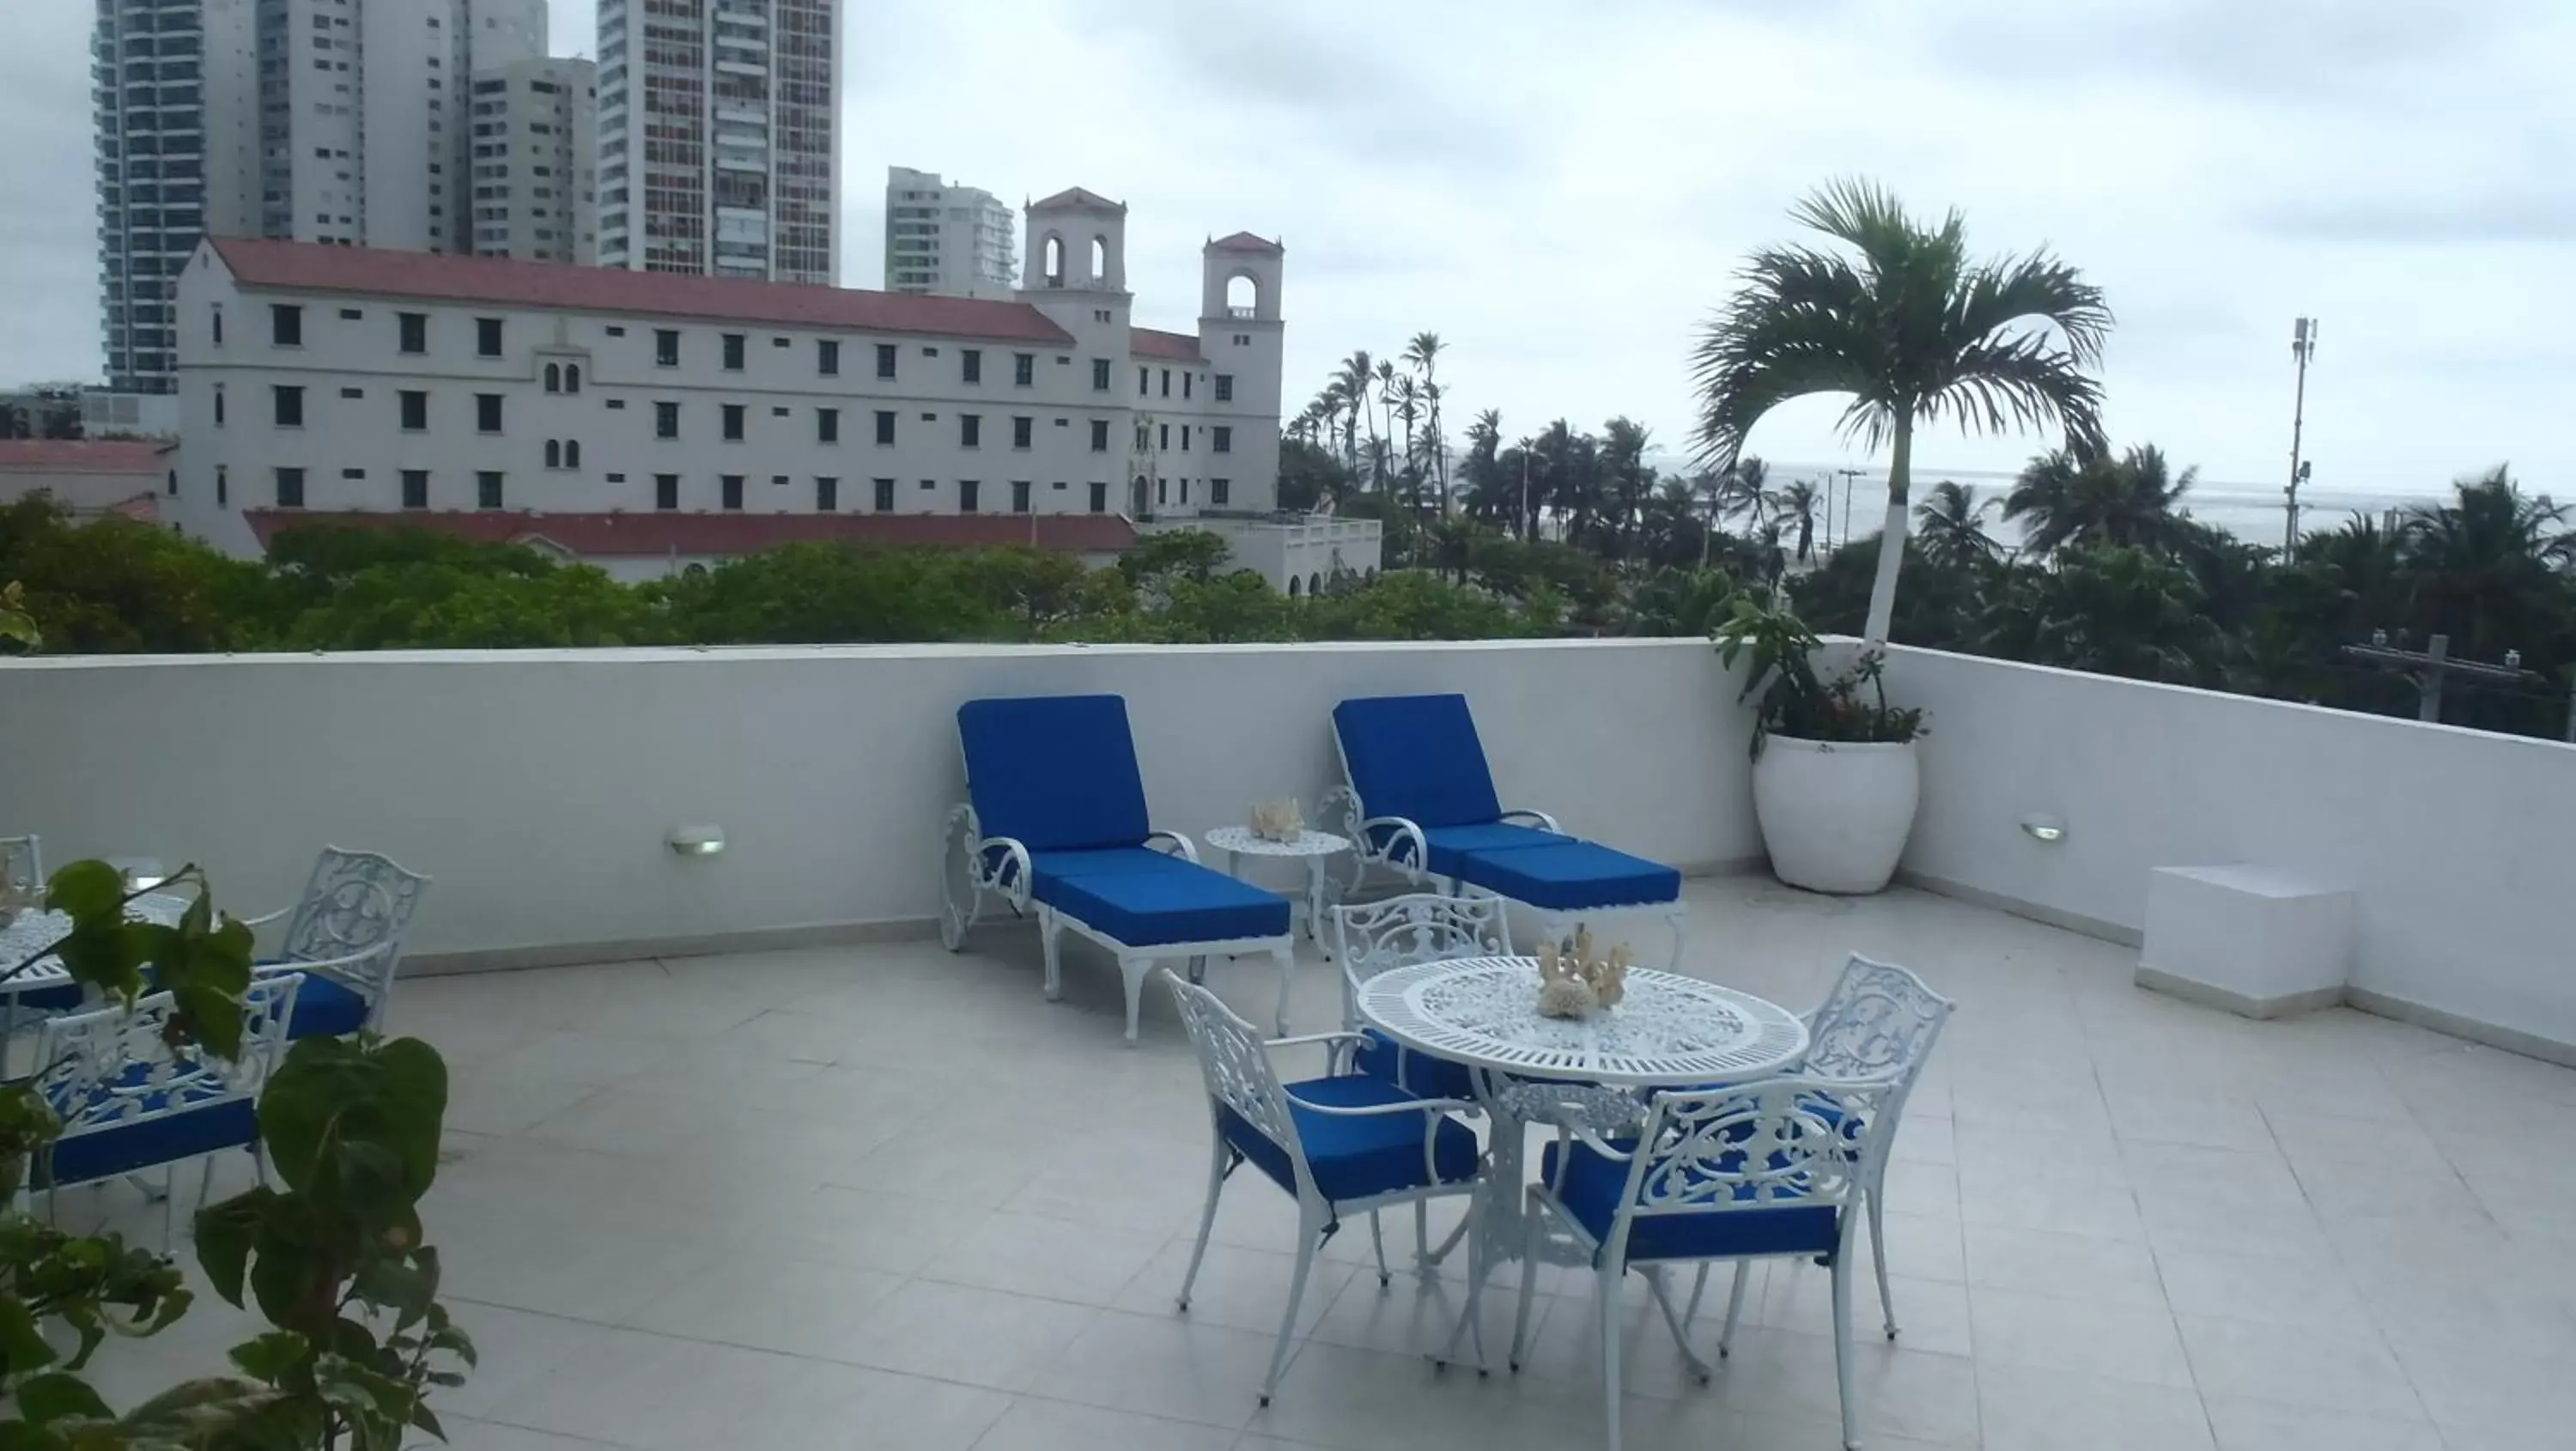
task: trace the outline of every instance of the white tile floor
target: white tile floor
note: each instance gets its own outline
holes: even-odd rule
[[[1004,1451],[1583,1447],[1599,1442],[1599,1361],[1589,1279],[1544,1277],[1533,1363],[1520,1377],[1435,1374],[1423,1358],[1456,1311],[1458,1281],[1367,1274],[1365,1233],[1336,1239],[1311,1287],[1295,1358],[1272,1409],[1254,1405],[1288,1278],[1289,1201],[1253,1174],[1232,1184],[1190,1316],[1171,1312],[1204,1175],[1205,1117],[1195,1068],[1166,999],[1151,998],[1145,1045],[1122,1049],[1114,971],[1070,944],[1067,1003],[1042,1002],[1029,929],[1000,926],[954,958],[925,943],[424,980],[404,986],[395,1026],[438,1042],[455,1068],[450,1154],[428,1220],[451,1268],[447,1292],[484,1348],[483,1370],[439,1404],[464,1451],[748,1451],[825,1445]],[[2259,1025],[2135,991],[2123,949],[1918,893],[1833,902],[1748,879],[1693,883],[1694,971],[1803,1008],[1853,949],[1913,965],[1961,1004],[1897,1144],[1888,1229],[1904,1339],[1858,1344],[1861,1417],[1873,1447],[2463,1451],[2576,1445],[2576,1073],[2347,1011]],[[1692,1384],[1632,1283],[1626,1423],[1631,1447],[1831,1448],[1838,1440],[1822,1271],[1782,1264],[1762,1277],[1752,1330],[1711,1387]],[[241,1327],[212,1299],[167,1338],[107,1354],[111,1386],[135,1390],[212,1366]],[[1301,964],[1293,1024],[1323,1029],[1338,1012],[1330,967]],[[1267,1016],[1269,968],[1246,961],[1211,978],[1256,1018]],[[89,1208],[150,1225],[120,1185]]]

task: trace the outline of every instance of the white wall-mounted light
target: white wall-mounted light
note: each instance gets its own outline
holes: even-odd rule
[[[2021,829],[2031,837],[2043,843],[2055,843],[2061,841],[2067,833],[2066,825],[2060,818],[2045,814],[2037,814],[2024,818],[2020,823]]]
[[[666,841],[674,853],[684,857],[711,857],[722,853],[728,844],[721,826],[707,824],[682,826],[672,829]]]

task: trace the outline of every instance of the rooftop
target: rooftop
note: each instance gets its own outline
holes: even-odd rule
[[[0,439],[0,473],[57,473],[160,474],[168,444],[134,440]]]
[[[649,1451],[830,1445],[858,1418],[915,1451],[1090,1446],[1216,1448],[1585,1447],[1599,1444],[1599,1370],[1589,1283],[1561,1272],[1541,1286],[1534,1366],[1517,1378],[1434,1373],[1422,1356],[1459,1307],[1458,1264],[1379,1288],[1361,1232],[1328,1243],[1293,1362],[1271,1409],[1254,1404],[1288,1277],[1286,1198],[1251,1180],[1229,1187],[1191,1313],[1172,1313],[1205,1174],[1205,1099],[1167,997],[1150,995],[1143,1046],[1123,1052],[1115,975],[1076,955],[1062,1004],[1040,1000],[1034,934],[987,927],[960,957],[922,941],[421,979],[403,989],[394,1026],[438,1043],[455,1072],[446,1163],[425,1215],[483,1368],[439,1405],[463,1451],[610,1446]],[[2576,1241],[2563,1210],[2576,1127],[2576,1073],[2347,1010],[2261,1024],[2137,991],[2124,949],[1918,891],[1843,902],[1734,877],[1692,883],[1694,972],[1801,1007],[1817,1000],[1847,951],[1905,960],[1961,1005],[1899,1135],[1887,1214],[1901,1341],[1856,1340],[1867,1445],[1920,1448],[2531,1446],[2560,1435],[2576,1412]],[[1799,1448],[1838,1444],[1824,1274],[1807,1263],[1756,1270],[1749,1331],[1708,1388],[1690,1383],[1642,1297],[1628,1305],[1629,1446]],[[209,1295],[173,1335],[102,1356],[112,1389],[161,1385],[229,1345],[240,1319]],[[1303,959],[1291,1020],[1320,1026],[1337,1012],[1332,968]],[[1210,982],[1256,1019],[1268,1011],[1267,965],[1215,963]],[[155,1222],[124,1185],[65,1201]],[[2515,1145],[2455,1129],[2509,1102]]]
[[[528,511],[319,511],[250,509],[244,515],[264,550],[279,531],[316,525],[379,529],[416,528],[484,543],[542,543],[580,557],[741,555],[796,542],[831,542],[898,547],[994,547],[1016,545],[1083,553],[1117,553],[1136,543],[1135,527],[1120,516],[1079,514],[908,515],[891,514],[764,514],[744,512],[543,513]]]
[[[1140,357],[1149,357],[1196,363],[1203,362],[1198,339],[1192,335],[1134,326],[1131,330],[1131,354]]]

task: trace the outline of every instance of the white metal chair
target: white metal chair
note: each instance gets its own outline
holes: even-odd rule
[[[301,974],[256,976],[243,995],[244,1028],[239,1058],[228,1063],[193,1046],[173,1048],[167,1039],[175,1001],[169,993],[150,994],[130,1008],[120,1004],[48,1019],[40,1031],[36,1087],[64,1126],[58,1140],[29,1164],[28,1190],[46,1192],[49,1218],[60,1186],[98,1181],[162,1166],[165,1248],[176,1237],[175,1170],[188,1159],[202,1159],[201,1204],[212,1187],[213,1155],[228,1148],[257,1148],[256,1095],[285,1050]]]
[[[46,881],[41,841],[35,833],[12,836],[0,836],[0,879],[21,889],[42,888]]]
[[[1445,1195],[1469,1195],[1470,1252],[1473,1257],[1474,1197],[1482,1164],[1476,1133],[1452,1115],[1478,1111],[1466,1100],[1417,1096],[1386,1080],[1362,1073],[1338,1073],[1283,1085],[1269,1056],[1273,1049],[1310,1044],[1344,1047],[1357,1035],[1332,1033],[1268,1040],[1212,993],[1167,971],[1189,1039],[1198,1053],[1210,1104],[1213,1140],[1206,1203],[1177,1305],[1186,1313],[1223,1187],[1233,1170],[1248,1160],[1299,1203],[1299,1243],[1286,1310],[1259,1402],[1267,1406],[1283,1371],[1307,1280],[1317,1252],[1349,1215]]]
[[[325,846],[301,898],[293,905],[246,921],[254,929],[287,918],[277,957],[261,961],[260,973],[302,972],[309,978],[298,1002],[291,1037],[334,1036],[382,1028],[408,928],[430,877],[409,871],[384,855]]]
[[[1630,1268],[1651,1274],[1668,1264],[1781,1257],[1821,1259],[1831,1267],[1835,1349],[1845,1445],[1858,1447],[1849,1358],[1849,1289],[1846,1271],[1854,1228],[1853,1204],[1883,1154],[1895,1084],[1778,1077],[1740,1086],[1660,1094],[1651,1101],[1637,1139],[1605,1142],[1568,1114],[1542,1158],[1542,1182],[1528,1187],[1530,1264],[1552,1219],[1589,1255],[1597,1277],[1609,1449],[1621,1447],[1620,1284]],[[1534,1276],[1522,1276],[1510,1361],[1517,1371],[1525,1347]],[[1685,1326],[1658,1289],[1657,1300],[1693,1369],[1706,1378],[1707,1368],[1688,1348]],[[1743,1278],[1739,1275],[1720,1349],[1731,1339],[1741,1307]],[[1479,1313],[1472,1294],[1467,1316]]]
[[[1359,1035],[1350,1052],[1351,1067],[1425,1096],[1469,1100],[1477,1096],[1472,1074],[1463,1065],[1413,1052],[1359,1021],[1356,999],[1361,984],[1382,972],[1419,963],[1469,957],[1507,955],[1512,951],[1507,902],[1497,897],[1454,897],[1431,893],[1413,893],[1332,909],[1335,954],[1344,974],[1344,1030]],[[1417,1258],[1436,1264],[1455,1243],[1455,1234],[1435,1252],[1428,1242],[1427,1205],[1416,1201]],[[1371,1230],[1381,1284],[1390,1283],[1378,1216],[1371,1215]]]

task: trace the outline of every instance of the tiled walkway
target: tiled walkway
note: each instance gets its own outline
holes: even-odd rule
[[[987,928],[962,958],[913,944],[422,980],[404,986],[394,1026],[438,1042],[456,1069],[450,1156],[428,1217],[484,1368],[439,1404],[463,1451],[689,1451],[881,1446],[909,1451],[1190,1451],[1460,1447],[1557,1451],[1599,1444],[1600,1385],[1590,1278],[1542,1277],[1536,1364],[1517,1377],[1434,1372],[1423,1357],[1457,1308],[1456,1280],[1376,1282],[1362,1232],[1335,1239],[1310,1289],[1302,1340],[1273,1408],[1254,1404],[1287,1283],[1293,1208],[1253,1174],[1234,1180],[1191,1314],[1172,1312],[1206,1166],[1204,1098],[1168,999],[1151,995],[1143,1047],[1120,1047],[1115,970],[1069,942],[1066,1003],[1043,1003],[1027,927]],[[2133,990],[2127,950],[1914,892],[1845,904],[1746,879],[1693,883],[1694,971],[1803,1009],[1853,949],[1915,966],[1961,1005],[1900,1136],[1888,1189],[1900,1343],[1880,1340],[1865,1277],[1855,1292],[1861,1409],[1868,1445],[2156,1451],[2519,1451],[2576,1444],[2576,1073],[2348,1011],[2258,1025]],[[1783,1264],[1759,1279],[1758,1322],[1709,1387],[1690,1383],[1632,1279],[1626,1419],[1630,1447],[1832,1448],[1838,1440],[1822,1271]],[[162,1341],[108,1350],[119,1390],[212,1368],[240,1326],[213,1300]],[[1330,967],[1302,963],[1293,1026],[1325,1029],[1338,1014]],[[1274,980],[1250,961],[1210,978],[1259,1020]],[[126,1220],[133,1195],[117,1185],[94,1202]]]

